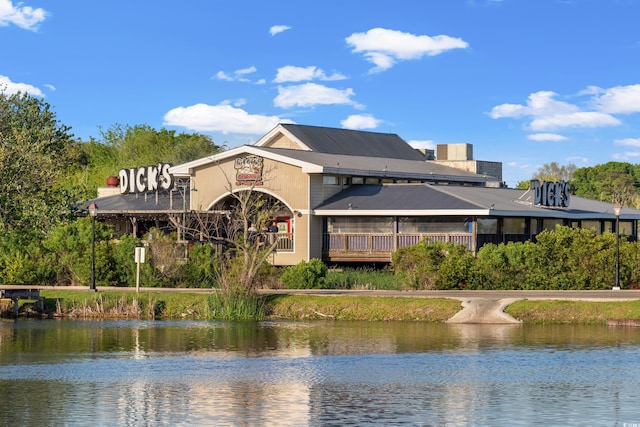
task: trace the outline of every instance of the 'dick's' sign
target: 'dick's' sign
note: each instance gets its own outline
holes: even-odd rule
[[[141,193],[149,191],[164,190],[168,190],[172,188],[174,182],[173,177],[168,171],[172,164],[164,163],[160,163],[156,166],[151,166],[129,169],[123,169],[119,171],[120,190],[121,194],[134,193]]]
[[[570,188],[569,184],[563,181],[557,182],[546,182],[541,183],[537,180],[530,180],[530,187],[534,192],[534,205],[538,205],[552,207],[569,207],[570,197]]]

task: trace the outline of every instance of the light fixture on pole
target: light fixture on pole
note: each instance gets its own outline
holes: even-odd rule
[[[93,201],[88,208],[91,219],[91,266],[90,287],[90,291],[97,291],[96,287],[95,276],[95,219],[97,215],[97,206]]]
[[[615,276],[615,282],[613,290],[620,290],[620,274],[619,251],[620,236],[619,233],[619,219],[622,209],[621,204],[617,202],[613,207],[614,214],[616,218],[616,245]]]
[[[185,184],[181,185],[182,190],[183,206],[182,224],[181,233],[181,241],[184,242],[185,240],[186,215],[186,196],[187,192],[186,191],[187,186],[188,185]]]

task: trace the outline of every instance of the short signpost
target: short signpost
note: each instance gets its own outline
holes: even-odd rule
[[[135,261],[137,266],[136,273],[136,292],[140,293],[139,292],[140,269],[140,264],[145,262],[145,247],[135,247]]]

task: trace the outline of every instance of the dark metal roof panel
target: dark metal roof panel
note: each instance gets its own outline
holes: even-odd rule
[[[364,175],[377,176],[404,177],[411,179],[419,179],[428,180],[436,177],[440,179],[447,177],[457,180],[470,180],[476,182],[482,182],[495,179],[490,177],[451,167],[434,162],[425,160],[423,156],[421,160],[413,160],[379,157],[369,157],[362,155],[346,155],[323,153],[291,149],[260,147],[259,149],[269,153],[278,154],[293,159],[325,167],[325,173],[344,174],[353,174],[360,173]]]
[[[99,212],[144,212],[171,211],[182,212],[185,206],[189,210],[190,202],[190,195],[187,191],[187,197],[183,204],[183,197],[181,191],[174,190],[172,191],[158,191],[156,196],[156,192],[151,192],[135,194],[120,194],[93,199],[86,202],[86,208],[91,202],[95,202]]]
[[[556,207],[549,207],[533,205],[533,199],[534,195],[532,190],[509,189],[503,188],[476,187],[472,188],[460,186],[436,186],[438,190],[459,198],[499,211],[507,212],[511,211],[515,214],[526,214],[530,216],[535,216],[543,212],[548,216],[555,211],[559,217],[587,214],[600,214],[599,217],[613,215],[613,204],[571,195],[568,208]],[[621,216],[640,218],[640,210],[624,207]]]
[[[571,196],[569,208],[537,206],[532,204],[532,192],[528,190],[450,185],[416,184],[387,184],[383,185],[354,185],[325,201],[314,210],[322,216],[322,211],[344,211],[353,214],[358,210],[367,211],[369,215],[379,212],[436,211],[448,211],[447,215],[453,215],[457,209],[462,214],[470,210],[476,211],[483,210],[496,216],[511,217],[536,217],[582,219],[615,219],[613,212],[613,204]],[[623,207],[621,219],[640,219],[640,210],[627,207]]]
[[[413,148],[397,135],[363,131],[292,124],[283,124],[281,125],[311,149],[316,152],[334,154],[375,157],[381,157],[411,160],[424,160],[424,156]]]
[[[436,190],[431,185],[423,184],[385,184],[383,185],[353,185],[342,192],[328,199],[315,209],[320,210],[400,210],[404,211],[417,210],[425,210],[478,209],[477,205]]]

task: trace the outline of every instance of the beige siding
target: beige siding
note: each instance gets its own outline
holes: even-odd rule
[[[323,188],[322,193],[322,197],[323,201],[342,191],[348,187],[341,185],[324,185]]]
[[[263,176],[263,185],[255,187],[255,191],[264,191],[276,197],[285,203],[291,209],[293,216],[294,246],[294,252],[283,252],[275,253],[269,260],[276,265],[293,265],[303,260],[309,260],[308,238],[309,234],[309,207],[308,175],[303,173],[299,167],[264,159]],[[237,190],[245,187],[236,185],[236,171],[234,167],[235,158],[230,158],[218,164],[212,164],[196,169],[192,179],[197,191],[192,193],[192,209],[201,210],[209,209],[214,202],[227,196],[230,190]],[[298,211],[302,216],[297,216]],[[320,177],[320,185],[323,179]]]
[[[304,210],[308,209],[307,175],[302,173],[301,169],[298,167],[265,159],[263,171],[263,185],[254,187],[258,191],[264,191],[272,194],[289,205],[292,210]],[[234,163],[235,159],[228,159],[218,164],[212,164],[196,169],[193,178],[193,182],[198,191],[192,193],[192,209],[205,210],[209,208],[213,202],[229,194],[230,189],[234,191],[247,186],[236,186]]]
[[[309,205],[310,209],[313,209],[319,205],[325,200],[323,188],[323,180],[322,175],[318,174],[309,175]]]
[[[272,258],[271,262],[275,265],[294,265],[303,260],[307,261],[309,260],[308,251],[308,215],[303,215],[299,217],[295,215],[293,219],[294,241],[294,252],[277,252]]]
[[[265,146],[267,147],[276,148],[295,149],[300,150],[301,148],[296,142],[292,141],[284,135],[280,134],[268,142]]]
[[[322,246],[323,224],[323,218],[318,216],[312,215],[314,216],[310,216],[309,233],[309,240],[308,244],[309,250],[309,259],[314,258],[322,259]]]

